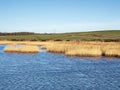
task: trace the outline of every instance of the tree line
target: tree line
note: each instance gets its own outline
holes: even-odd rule
[[[34,35],[36,33],[32,32],[14,32],[10,33],[6,32],[2,33],[4,32],[0,32],[0,36],[4,36],[11,35]]]

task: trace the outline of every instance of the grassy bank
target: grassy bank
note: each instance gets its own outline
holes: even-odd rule
[[[12,34],[4,35],[4,34],[0,36],[0,40],[4,40],[15,41],[46,41],[50,40],[59,41],[70,41],[74,40],[87,41],[102,41],[109,42],[111,41],[120,42],[120,30],[109,30],[107,31],[99,31],[87,32],[83,32],[69,33],[49,34],[27,34],[29,35],[23,34],[24,35],[20,34],[17,34],[13,35],[15,34],[11,35]]]

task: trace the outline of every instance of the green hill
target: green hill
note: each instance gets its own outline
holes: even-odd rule
[[[34,41],[40,41],[53,40],[57,41],[66,40],[68,41],[73,40],[78,40],[93,41],[115,41],[120,42],[120,30],[107,30],[103,31],[99,31],[85,32],[80,32],[64,33],[48,34],[37,34],[35,33],[31,34],[33,33],[29,34],[16,34],[18,33],[14,34],[3,34],[3,32],[0,36],[0,40],[6,40],[19,41],[23,41],[27,40]]]

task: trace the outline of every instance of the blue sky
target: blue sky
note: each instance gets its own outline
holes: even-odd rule
[[[102,30],[119,29],[120,31],[120,0],[0,0],[0,32],[13,32],[26,31],[43,33],[66,32],[79,32],[97,30]]]

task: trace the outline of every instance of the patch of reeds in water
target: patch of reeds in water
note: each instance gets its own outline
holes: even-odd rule
[[[41,43],[44,48],[46,48],[46,50],[50,52],[63,53],[70,56],[107,56],[120,57],[120,42],[95,42],[79,41],[80,42],[75,41],[71,41],[67,42],[68,41],[56,42],[53,41],[49,42],[45,42]]]
[[[8,42],[13,45],[9,45],[3,50],[6,52],[39,52],[39,50],[37,46],[38,45],[40,45],[48,51],[50,52],[61,53],[62,53],[69,56],[94,56],[92,57],[97,56],[107,56],[116,57],[120,57],[120,42],[103,42],[95,41],[97,42],[93,41],[58,41],[60,42],[54,41],[38,42],[25,41],[23,42]],[[18,47],[17,45],[14,44],[26,44]],[[8,43],[7,41],[6,43]]]
[[[7,45],[4,49],[5,52],[13,52],[26,53],[38,53],[39,51],[39,50],[38,46],[32,45]]]

